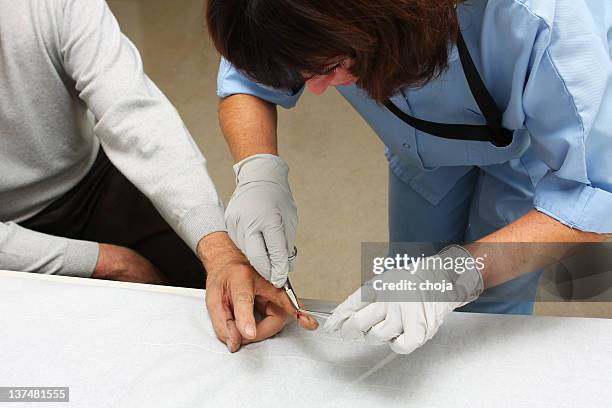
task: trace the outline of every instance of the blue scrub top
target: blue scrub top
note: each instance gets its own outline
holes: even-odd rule
[[[513,221],[533,207],[573,228],[596,233],[612,233],[612,0],[472,0],[458,6],[457,10],[464,38],[485,84],[503,113],[503,126],[515,132],[511,145],[499,148],[488,142],[446,140],[429,135],[408,126],[354,85],[337,88],[378,134],[386,145],[391,171],[434,206],[475,166],[485,170],[492,178],[501,180],[515,192],[524,190],[528,202],[513,201],[503,186],[492,186],[486,197],[495,203],[495,208],[482,216],[492,225],[502,226]],[[407,113],[425,120],[446,123],[486,124],[471,94],[456,49],[451,52],[449,69],[438,79],[419,89],[404,89],[392,98],[393,102]],[[287,108],[294,107],[302,91],[291,92],[269,88],[253,82],[222,59],[218,79],[218,95],[250,94]]]

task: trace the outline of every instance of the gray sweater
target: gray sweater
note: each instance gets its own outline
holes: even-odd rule
[[[97,261],[98,247],[96,243],[59,238],[27,230],[16,224],[35,215],[78,183],[88,172],[101,145],[114,165],[151,200],[161,214],[194,251],[200,238],[214,231],[224,231],[223,208],[206,168],[206,162],[184,125],[176,110],[144,73],[139,53],[130,41],[122,35],[115,19],[104,0],[0,0],[0,269],[67,275],[90,276]]]

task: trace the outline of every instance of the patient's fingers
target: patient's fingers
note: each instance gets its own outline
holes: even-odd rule
[[[320,324],[318,322],[313,316],[306,312],[300,312],[298,319],[298,323],[304,328],[308,330],[316,330]],[[297,298],[299,306],[302,310],[305,309],[305,306],[301,300]]]
[[[239,350],[242,342],[242,337],[237,327],[236,322],[234,319],[228,317],[226,321],[226,344],[229,351],[233,353]],[[226,304],[227,311],[226,315],[231,316],[231,312]]]
[[[256,326],[253,309],[255,297],[253,283],[250,278],[243,278],[241,279],[232,279],[229,284],[229,293],[231,297],[231,303],[233,307],[233,313],[236,319],[236,324],[239,331],[242,336],[253,340],[256,336]],[[257,273],[253,272],[253,275],[259,276]]]
[[[210,287],[206,293],[206,303],[207,307],[213,327],[218,338],[225,343],[230,352],[236,352],[240,347],[242,338],[236,327],[233,316],[227,302],[223,297],[221,292],[218,288]]]
[[[258,299],[256,302],[256,309],[262,314],[263,318],[257,325],[257,334],[256,338],[252,340],[244,338],[242,340],[242,344],[246,344],[261,341],[271,337],[279,333],[287,323],[288,317],[284,310],[277,306],[276,304]]]
[[[308,330],[314,330],[318,328],[318,322],[311,316],[306,313],[298,312],[292,304],[284,290],[275,287],[261,277],[257,275],[254,279],[254,288],[256,296],[260,296],[276,305],[283,310],[290,316],[297,321],[300,326]]]

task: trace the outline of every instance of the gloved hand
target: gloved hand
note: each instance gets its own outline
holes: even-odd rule
[[[237,186],[227,208],[225,215],[226,224],[230,236],[236,245],[247,257],[259,274],[279,289],[285,284],[288,274],[293,268],[293,260],[288,259],[294,255],[294,244],[298,220],[297,209],[288,182],[288,167],[284,160],[277,156],[269,154],[258,154],[249,157],[234,165]]]
[[[455,245],[446,248],[435,256],[421,259],[422,262],[411,270],[393,269],[375,277],[369,281],[335,309],[333,314],[325,324],[325,330],[330,333],[339,331],[344,339],[364,339],[371,344],[387,343],[395,353],[409,354],[433,337],[443,322],[446,315],[455,309],[476,299],[484,289],[482,276],[477,267],[461,268],[456,266],[467,264],[475,265],[476,261],[465,248]],[[411,291],[390,289],[382,290],[385,284],[389,285],[410,281],[415,282],[415,288],[427,282],[452,283],[453,289],[442,293],[438,291],[431,292],[420,290]],[[450,268],[452,262],[455,268]]]

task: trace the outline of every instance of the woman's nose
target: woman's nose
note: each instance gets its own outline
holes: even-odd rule
[[[318,76],[313,78],[306,81],[306,84],[309,90],[315,95],[320,95],[324,93],[331,84],[333,79],[333,75],[327,75],[323,76]]]

